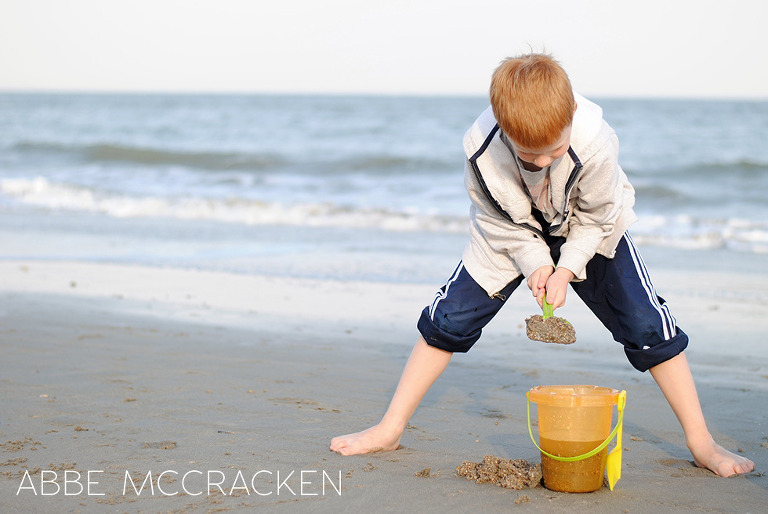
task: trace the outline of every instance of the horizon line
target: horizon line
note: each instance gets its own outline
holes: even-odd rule
[[[16,94],[87,95],[160,96],[164,95],[183,96],[264,96],[348,97],[433,98],[487,98],[487,93],[449,92],[415,92],[373,91],[369,92],[359,91],[320,91],[298,90],[293,91],[217,90],[184,90],[162,89],[101,89],[79,88],[6,88],[0,87],[0,94]],[[690,100],[713,101],[768,101],[768,96],[701,95],[693,94],[688,95],[672,94],[630,94],[606,93],[586,94],[580,91],[578,92],[588,98],[634,100]]]

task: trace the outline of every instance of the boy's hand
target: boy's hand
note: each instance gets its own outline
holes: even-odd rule
[[[547,302],[553,306],[553,309],[557,309],[565,304],[568,283],[576,277],[569,269],[558,267],[548,278],[546,282],[546,290]],[[543,304],[539,301],[540,306]]]
[[[550,265],[546,265],[539,268],[528,277],[527,284],[533,295],[537,300],[540,307],[543,307],[543,298],[546,291],[547,282],[554,271],[554,267]]]

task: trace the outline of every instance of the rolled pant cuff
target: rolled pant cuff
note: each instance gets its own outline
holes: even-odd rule
[[[674,357],[682,352],[688,345],[689,338],[684,332],[679,329],[677,335],[650,348],[644,349],[633,349],[625,347],[625,353],[630,363],[639,371],[644,372],[653,367]]]
[[[429,316],[429,308],[427,307],[422,312],[417,324],[418,329],[427,344],[433,347],[454,353],[466,353],[480,337],[482,331],[478,330],[468,336],[461,336],[444,331],[433,322]]]

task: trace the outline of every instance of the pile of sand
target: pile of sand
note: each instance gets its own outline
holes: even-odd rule
[[[462,476],[479,484],[484,483],[493,483],[501,487],[518,490],[526,488],[532,488],[538,486],[542,479],[541,465],[537,463],[533,465],[524,459],[504,459],[490,455],[486,455],[481,463],[466,461],[457,467],[457,473]]]

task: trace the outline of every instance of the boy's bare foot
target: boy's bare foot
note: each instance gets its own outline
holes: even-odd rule
[[[402,435],[402,431],[394,431],[388,430],[380,424],[360,432],[345,435],[333,438],[330,445],[330,450],[343,455],[353,455],[369,453],[381,451],[389,451],[396,450],[400,445],[400,440]]]
[[[696,447],[688,446],[694,458],[694,462],[698,467],[707,468],[722,477],[729,477],[738,474],[748,473],[754,470],[754,463],[750,460],[746,458],[735,454],[725,449],[710,439]]]

